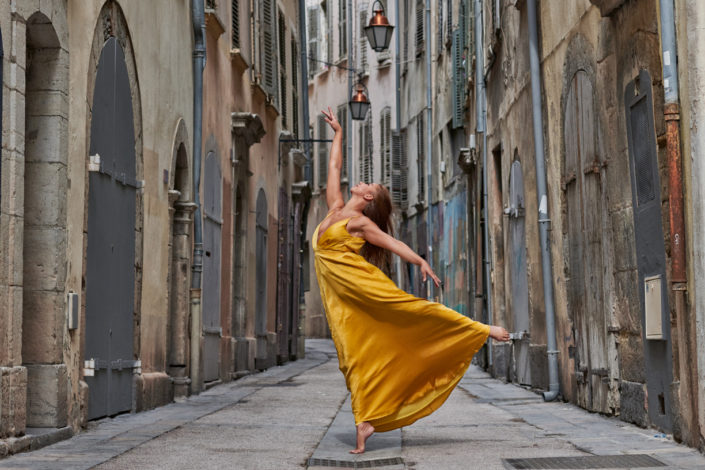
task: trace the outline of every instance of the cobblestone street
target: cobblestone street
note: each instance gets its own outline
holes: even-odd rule
[[[705,468],[705,458],[695,450],[675,443],[654,430],[642,429],[615,419],[592,414],[567,403],[544,403],[538,394],[491,378],[473,365],[445,405],[434,414],[401,431],[376,435],[371,438],[368,452],[359,457],[346,453],[352,444],[353,425],[343,379],[338,369],[332,342],[325,340],[307,340],[307,358],[226,384],[214,387],[200,395],[151,411],[102,420],[73,438],[36,451],[0,460],[0,469],[184,469],[207,468],[280,469],[377,466],[390,469],[473,469],[530,468],[512,465],[506,459],[607,456],[636,457],[645,454],[674,469]],[[622,468],[647,468],[635,462]],[[586,466],[583,460],[583,465],[569,468],[612,468]]]

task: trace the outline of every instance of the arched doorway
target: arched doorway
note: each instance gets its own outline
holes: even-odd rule
[[[212,151],[206,155],[204,171],[204,214],[203,237],[204,248],[203,269],[203,297],[202,304],[203,314],[204,352],[203,364],[204,368],[204,382],[210,382],[219,379],[220,339],[222,335],[220,316],[221,268],[222,205],[222,177],[219,160],[216,153]]]
[[[509,244],[510,253],[509,260],[509,265],[511,288],[511,309],[513,317],[513,325],[516,332],[530,333],[527,260],[526,249],[524,186],[522,168],[518,157],[515,153],[515,161],[511,164],[508,214]],[[531,385],[529,337],[524,336],[514,343],[514,371],[516,375],[516,381],[522,384]]]
[[[566,283],[568,298],[568,310],[571,316],[576,347],[574,377],[577,393],[577,401],[580,406],[594,411],[609,412],[608,394],[610,385],[602,380],[609,376],[609,364],[607,354],[607,343],[608,337],[606,316],[609,310],[605,306],[603,288],[604,268],[602,243],[603,231],[602,157],[597,149],[596,141],[593,86],[586,71],[579,70],[573,77],[568,91],[564,118],[565,160],[562,178],[566,212],[563,233],[568,252]]]
[[[265,368],[264,363],[267,359],[267,244],[268,232],[267,221],[268,217],[266,196],[264,190],[260,189],[258,193],[256,204],[256,268],[255,328],[255,332],[257,344],[256,363],[257,368]]]
[[[90,136],[90,151],[86,258],[85,359],[93,362],[93,375],[86,375],[85,379],[89,387],[88,419],[93,419],[128,411],[132,408],[132,369],[135,365],[133,346],[135,295],[135,234],[137,189],[136,172],[136,152],[132,92],[123,48],[115,37],[111,35],[105,43],[100,54],[94,88]]]

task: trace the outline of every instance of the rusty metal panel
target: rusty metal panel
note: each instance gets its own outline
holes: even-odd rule
[[[111,36],[102,50],[98,65],[93,98],[90,145],[90,154],[100,167],[89,174],[87,235],[85,360],[89,361],[90,367],[85,379],[89,387],[89,420],[130,410],[132,406],[133,332],[135,265],[135,229],[136,207],[135,168],[135,141],[131,91],[123,51],[116,39]]]
[[[628,140],[638,278],[638,284],[643,331],[645,364],[648,398],[648,413],[652,422],[665,430],[670,430],[672,426],[670,412],[671,406],[670,385],[673,379],[670,328],[664,328],[663,340],[651,340],[646,337],[645,304],[645,279],[654,276],[666,279],[666,257],[662,222],[660,184],[657,156],[657,148],[654,123],[651,79],[647,71],[642,70],[637,78],[628,84],[625,90],[625,107],[627,122]],[[665,281],[661,284],[662,324],[670,325],[668,299]]]
[[[204,381],[213,381],[219,379],[220,347],[220,339],[222,335],[220,315],[221,303],[221,291],[222,203],[222,178],[218,156],[213,152],[209,152],[206,157],[204,171],[204,196],[203,211],[204,215],[203,234],[203,244],[204,248],[203,267],[202,310],[204,342]]]

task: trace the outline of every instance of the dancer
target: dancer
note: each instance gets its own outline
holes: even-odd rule
[[[389,193],[383,185],[360,183],[351,188],[351,198],[345,204],[340,188],[340,175],[342,160],[342,128],[329,107],[324,117],[335,133],[330,154],[326,195],[329,212],[314,232],[312,239],[316,271],[322,300],[342,371],[350,392],[357,433],[357,446],[351,453],[364,453],[366,440],[376,431],[382,432],[408,425],[434,411],[445,401],[464,374],[473,356],[489,337],[501,341],[509,341],[509,333],[502,327],[486,325],[472,320],[440,304],[415,297],[399,289],[378,267],[388,262],[393,252],[409,263],[418,265],[424,282],[429,278],[439,287],[440,281],[427,262],[402,242],[393,238],[390,217],[393,210]]]

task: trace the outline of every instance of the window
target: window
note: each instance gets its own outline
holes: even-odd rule
[[[317,6],[309,8],[307,12],[308,42],[308,49],[309,63],[308,72],[309,78],[312,78],[316,73],[319,67],[320,62],[318,62],[319,54],[319,39],[318,35],[319,29],[319,25],[318,21],[319,15],[319,10]]]
[[[452,39],[453,21],[453,0],[447,0],[446,11],[446,19],[445,42],[450,43]]]
[[[380,114],[380,166],[382,174],[382,183],[389,188],[391,187],[391,147],[392,143],[391,132],[391,107],[385,107]]]
[[[326,142],[318,142],[318,152],[319,174],[319,187],[325,187],[327,180],[328,158],[327,159],[328,151]],[[318,135],[318,139],[323,140],[327,139],[327,128],[328,126],[323,115],[319,115],[317,119]]]
[[[344,58],[347,54],[347,0],[338,0],[339,12],[338,30],[339,32],[339,58]]]
[[[443,39],[444,21],[443,23],[444,17],[444,8],[442,0],[440,0],[438,4],[438,8],[439,8],[437,16],[437,31],[436,29],[437,37],[437,54],[440,55],[443,50]],[[448,14],[446,11],[446,17]]]
[[[463,126],[465,103],[466,100],[465,95],[466,83],[465,64],[462,45],[462,35],[460,29],[456,29],[453,33],[451,50],[452,66],[452,120],[452,128],[458,128]]]
[[[417,135],[417,182],[418,186],[417,203],[423,203],[425,199],[425,142],[424,138],[425,132],[424,119],[424,115],[422,111],[417,117],[416,123],[417,125],[416,131]]]
[[[401,37],[403,41],[403,65],[405,71],[406,69],[408,60],[409,52],[409,37],[408,39],[409,31],[409,2],[412,0],[404,0],[403,30],[402,36]]]
[[[278,12],[278,27],[279,49],[279,67],[280,97],[280,108],[282,119],[282,126],[284,129],[288,129],[287,97],[286,50],[286,30],[285,19],[280,9]]]
[[[422,54],[424,50],[425,39],[424,32],[424,15],[425,11],[424,6],[424,0],[416,0],[416,9],[415,18],[416,22],[415,37],[415,45],[416,57],[419,58]]]
[[[262,85],[264,89],[273,100],[275,104],[278,104],[278,64],[275,56],[277,49],[277,40],[275,20],[274,0],[261,0],[263,1],[254,3],[259,6],[258,16],[260,21],[261,29],[259,38],[260,42],[259,53],[260,51],[260,68],[259,72],[262,77]]]
[[[343,131],[342,152],[342,158],[341,179],[347,179],[348,175],[347,150],[347,117],[348,105],[344,104],[337,107],[337,118],[340,124]]]
[[[402,129],[400,133],[394,132],[392,135],[392,168],[391,179],[392,189],[391,187],[392,202],[403,210],[406,210],[408,206],[408,189],[407,142],[407,134],[406,129]]]
[[[359,181],[367,183],[371,183],[373,179],[372,156],[372,142],[371,113],[368,113],[367,117],[364,122],[360,127],[360,148],[359,171]]]
[[[291,65],[292,99],[292,120],[293,134],[294,138],[298,138],[299,134],[299,123],[298,100],[298,48],[293,32],[290,39],[291,47]]]

